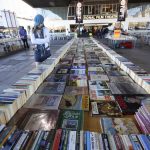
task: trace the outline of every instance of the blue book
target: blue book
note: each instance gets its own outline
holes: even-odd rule
[[[150,142],[147,137],[146,135],[138,135],[138,137],[144,149],[145,150],[150,150]]]
[[[87,146],[87,150],[90,150],[91,149],[91,145],[89,144],[91,144],[90,139],[90,131],[86,131],[86,137],[87,141],[86,139]]]
[[[130,135],[129,136],[130,140],[133,146],[134,150],[143,150],[142,146],[139,141],[136,135],[132,134]]]
[[[84,150],[87,150],[87,137],[86,139],[87,135],[85,131],[84,134]]]

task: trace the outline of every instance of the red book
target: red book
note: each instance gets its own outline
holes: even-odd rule
[[[58,129],[56,132],[53,144],[52,150],[58,150],[59,148],[60,141],[61,139],[62,129]]]

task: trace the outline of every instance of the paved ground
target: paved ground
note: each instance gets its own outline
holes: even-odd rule
[[[132,49],[115,49],[116,52],[121,55],[125,57],[131,61],[132,62],[139,66],[145,70],[149,73],[150,73],[150,46],[146,45],[143,43],[142,43],[140,39],[137,42],[136,47]],[[99,40],[102,42],[106,44],[106,41],[103,40]]]
[[[1,58],[0,61],[0,93],[5,89],[12,85],[14,83],[29,72],[31,70],[35,67],[33,52],[33,50],[29,49],[31,50],[25,50],[4,58]],[[69,41],[67,40],[58,40],[56,41],[51,41],[51,51],[52,55],[65,44]]]

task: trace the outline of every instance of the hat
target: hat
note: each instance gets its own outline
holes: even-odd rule
[[[41,15],[39,14],[35,16],[34,21],[34,25],[37,26],[41,24],[43,24],[44,20],[44,17]]]

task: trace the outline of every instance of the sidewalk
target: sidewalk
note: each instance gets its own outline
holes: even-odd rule
[[[25,75],[35,67],[34,58],[34,54],[33,50],[29,49],[31,50],[25,50],[13,55],[7,56],[9,57],[1,58],[0,61],[0,92],[1,94],[3,90],[9,87],[18,80]],[[67,40],[58,40],[56,41],[51,41],[51,51],[52,55],[65,44],[69,41]]]

